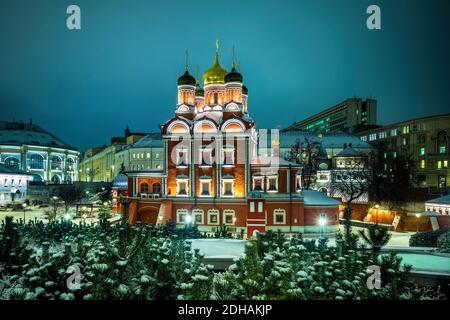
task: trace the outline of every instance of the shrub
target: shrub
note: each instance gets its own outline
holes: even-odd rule
[[[437,246],[439,249],[439,251],[444,252],[450,253],[450,230],[448,229],[447,228],[446,232],[440,235],[437,240]]]
[[[410,247],[437,247],[437,238],[449,230],[447,229],[443,229],[445,230],[438,230],[434,231],[417,233],[410,237],[409,243]]]

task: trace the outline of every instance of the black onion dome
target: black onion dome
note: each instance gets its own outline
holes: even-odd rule
[[[178,79],[178,85],[190,85],[195,86],[196,84],[196,79],[192,76],[190,75],[188,70],[186,70],[184,74],[180,77]]]
[[[242,87],[242,94],[248,95],[248,89],[244,84]]]
[[[236,82],[242,83],[243,79],[242,75],[238,72],[237,72],[235,68],[233,67],[231,71],[225,75],[224,80],[225,83]]]

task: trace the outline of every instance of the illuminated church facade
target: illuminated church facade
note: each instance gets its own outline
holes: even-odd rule
[[[258,157],[258,132],[248,106],[248,90],[243,81],[243,76],[236,70],[234,61],[229,72],[220,66],[218,45],[217,43],[214,65],[203,74],[203,87],[190,73],[187,65],[184,73],[178,80],[178,101],[173,117],[160,127],[164,143],[165,161],[162,169],[125,173],[129,179],[127,189],[122,192],[128,196],[128,210],[130,222],[163,224],[170,220],[181,226],[194,222],[201,231],[212,234],[221,226],[225,225],[233,236],[241,235],[246,238],[254,236],[256,232],[279,231],[290,234],[300,232],[310,233],[337,231],[339,202],[316,191],[302,189],[301,169],[298,164],[288,162],[280,157]],[[116,197],[116,205],[120,206]]]

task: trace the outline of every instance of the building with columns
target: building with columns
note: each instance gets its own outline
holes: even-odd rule
[[[70,183],[78,180],[78,173],[79,153],[76,148],[67,144],[49,132],[34,123],[12,122],[0,121],[0,162],[7,166],[11,166],[34,175],[34,181],[43,181],[53,183]]]
[[[161,126],[164,150],[164,160],[162,168],[154,168],[146,170],[127,170],[128,181],[127,200],[129,218],[131,223],[137,222],[157,224],[173,220],[179,227],[191,222],[197,224],[200,231],[212,233],[220,226],[227,226],[230,234],[251,237],[256,233],[271,230],[288,233],[303,232],[333,232],[337,230],[339,202],[313,190],[303,191],[299,165],[289,162],[278,156],[257,156],[258,135],[255,122],[250,114],[248,106],[248,90],[243,81],[243,76],[236,70],[234,61],[229,72],[219,64],[219,51],[217,43],[213,67],[203,73],[203,88],[191,74],[187,65],[184,73],[178,80],[178,100],[174,116]]]

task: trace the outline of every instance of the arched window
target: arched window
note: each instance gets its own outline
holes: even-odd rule
[[[32,154],[29,159],[29,165],[31,169],[44,169],[44,157],[38,154]]]
[[[141,193],[148,193],[149,189],[149,187],[147,183],[142,183],[140,186]]]
[[[61,157],[54,155],[50,158],[51,165],[51,169],[54,170],[60,170],[62,167],[62,161]]]
[[[161,192],[161,185],[158,183],[154,183],[152,186],[152,193],[156,194],[160,194]]]
[[[11,167],[19,167],[19,163],[20,163],[19,159],[15,157],[7,157],[4,162],[5,165]]]
[[[56,184],[59,184],[60,182],[61,181],[59,176],[57,175],[53,175],[51,179],[52,182]]]
[[[69,157],[67,160],[67,170],[74,170],[74,166],[75,162],[73,158]]]

